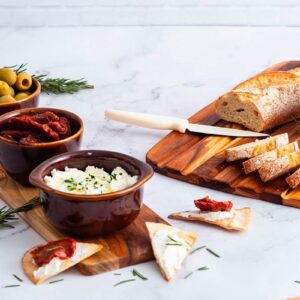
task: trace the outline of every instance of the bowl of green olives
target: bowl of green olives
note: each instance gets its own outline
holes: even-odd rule
[[[38,105],[39,96],[41,92],[41,85],[38,80],[37,80],[29,74],[24,72],[17,73],[11,68],[3,67],[5,68],[0,68],[0,115],[11,111],[24,108],[37,107]]]

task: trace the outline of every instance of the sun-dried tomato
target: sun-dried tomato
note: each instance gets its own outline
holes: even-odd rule
[[[54,113],[50,111],[45,112],[36,114],[21,115],[8,119],[6,125],[8,128],[1,131],[0,134],[2,137],[24,144],[30,144],[40,142],[56,141],[62,139],[69,137],[71,134],[71,128],[70,123],[68,119],[64,117],[60,117]]]
[[[73,256],[76,249],[76,242],[74,239],[70,238],[65,238],[60,240],[47,243],[47,244],[39,246],[30,252],[34,261],[36,265],[41,266],[47,264],[55,257],[57,257],[63,260],[69,258]]]
[[[230,211],[233,205],[234,204],[230,201],[216,201],[211,199],[207,196],[201,199],[195,200],[194,199],[194,203],[196,207],[203,211],[209,211],[213,212],[224,211]]]

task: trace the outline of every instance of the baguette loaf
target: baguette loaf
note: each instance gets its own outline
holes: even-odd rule
[[[289,142],[289,138],[287,133],[277,135],[269,138],[237,146],[232,148],[226,149],[226,160],[228,161],[232,161],[249,158],[253,157],[266,152],[271,151],[280,147],[287,145]]]
[[[286,181],[291,188],[296,188],[300,183],[300,168],[298,169],[291,175],[286,178]]]
[[[288,71],[273,72],[263,73],[248,80],[238,85],[232,90],[219,98],[216,103],[216,110],[218,115],[223,119],[230,122],[234,122],[242,125],[254,131],[260,132],[265,130],[287,122],[300,116],[300,68],[296,68]]]
[[[298,143],[294,142],[287,145],[280,147],[277,149],[261,154],[250,159],[244,162],[243,163],[243,167],[246,174],[248,174],[257,170],[263,166],[264,165],[288,154],[299,150]]]
[[[294,169],[300,166],[300,150],[297,151],[292,153],[291,153],[269,163],[264,165],[258,170],[261,180],[265,182],[276,178],[280,176],[281,175],[285,174]]]

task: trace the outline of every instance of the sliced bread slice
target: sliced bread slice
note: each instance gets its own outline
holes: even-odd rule
[[[205,215],[198,210],[192,211],[185,211],[181,212],[173,213],[168,218],[174,219],[190,221],[195,221],[207,223],[219,226],[228,230],[244,231],[247,230],[251,223],[252,219],[252,215],[251,208],[247,207],[245,208],[235,209],[233,214],[230,218],[220,219],[216,219],[216,220],[205,217]]]
[[[76,242],[76,249],[74,255],[70,258],[62,260],[58,258],[55,258],[48,264],[40,267],[36,265],[32,257],[31,252],[35,249],[42,245],[38,245],[32,248],[25,253],[22,259],[22,266],[25,273],[30,279],[33,283],[37,285],[49,278],[60,273],[69,268],[77,264],[83,260],[91,256],[102,249],[104,247],[100,244],[84,243]]]
[[[300,182],[300,168],[298,169],[292,174],[286,178],[286,181],[291,188],[297,188],[295,187],[299,186]]]
[[[264,165],[258,170],[260,177],[263,182],[265,182],[269,181],[289,172],[290,171],[300,166],[300,150],[297,151],[292,153],[290,153],[276,160],[270,162]]]
[[[277,149],[263,153],[252,158],[244,162],[243,163],[243,167],[246,174],[248,174],[257,170],[267,163],[275,160],[288,154],[299,150],[298,143],[294,142],[287,145],[283,146],[282,146]]]
[[[197,238],[197,234],[190,232],[181,230],[165,224],[158,223],[146,222],[146,226],[151,240],[151,243],[156,260],[163,276],[165,280],[169,281],[175,276],[177,271],[181,268],[182,263],[189,253],[191,249]]]
[[[271,151],[280,147],[283,146],[287,145],[289,142],[289,138],[287,133],[283,133],[283,134],[278,135],[261,140],[257,140],[257,141],[241,145],[227,149],[226,150],[226,160],[229,161],[234,161],[242,159],[250,158],[266,152]]]

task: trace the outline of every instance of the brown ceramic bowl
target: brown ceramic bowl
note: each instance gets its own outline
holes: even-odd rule
[[[28,97],[18,101],[10,103],[4,103],[0,104],[0,115],[8,112],[16,110],[25,108],[36,107],[38,106],[39,96],[41,92],[41,85],[37,79],[33,78],[32,79],[32,85],[29,91],[32,93],[28,96]]]
[[[32,171],[29,180],[35,186],[40,188],[40,198],[44,212],[50,222],[59,230],[71,236],[77,236],[86,237],[110,234],[127,226],[138,216],[143,202],[143,184],[152,177],[153,171],[151,167],[145,163],[134,158],[120,153],[107,151],[95,150],[85,150],[62,154],[54,157],[44,162]],[[66,166],[80,169],[84,169],[89,165],[103,168],[110,173],[115,167],[120,166],[126,170],[131,175],[137,175],[138,179],[137,183],[125,189],[115,192],[105,194],[91,195],[81,195],[62,192],[51,188],[44,182],[44,176],[49,175],[53,169],[63,170]]]
[[[72,135],[69,137],[58,141],[41,143],[36,143],[28,145],[23,145],[13,141],[10,141],[0,136],[0,162],[8,174],[17,181],[25,185],[29,185],[29,181],[28,178],[31,171],[42,162],[51,157],[65,152],[78,150],[80,146],[83,129],[83,123],[80,117],[75,114],[65,110],[50,108],[28,108],[26,109],[16,110],[0,116],[0,129],[5,128],[5,124],[8,119],[12,117],[33,112],[37,112],[52,111],[58,115],[67,117],[70,122],[72,130]]]

